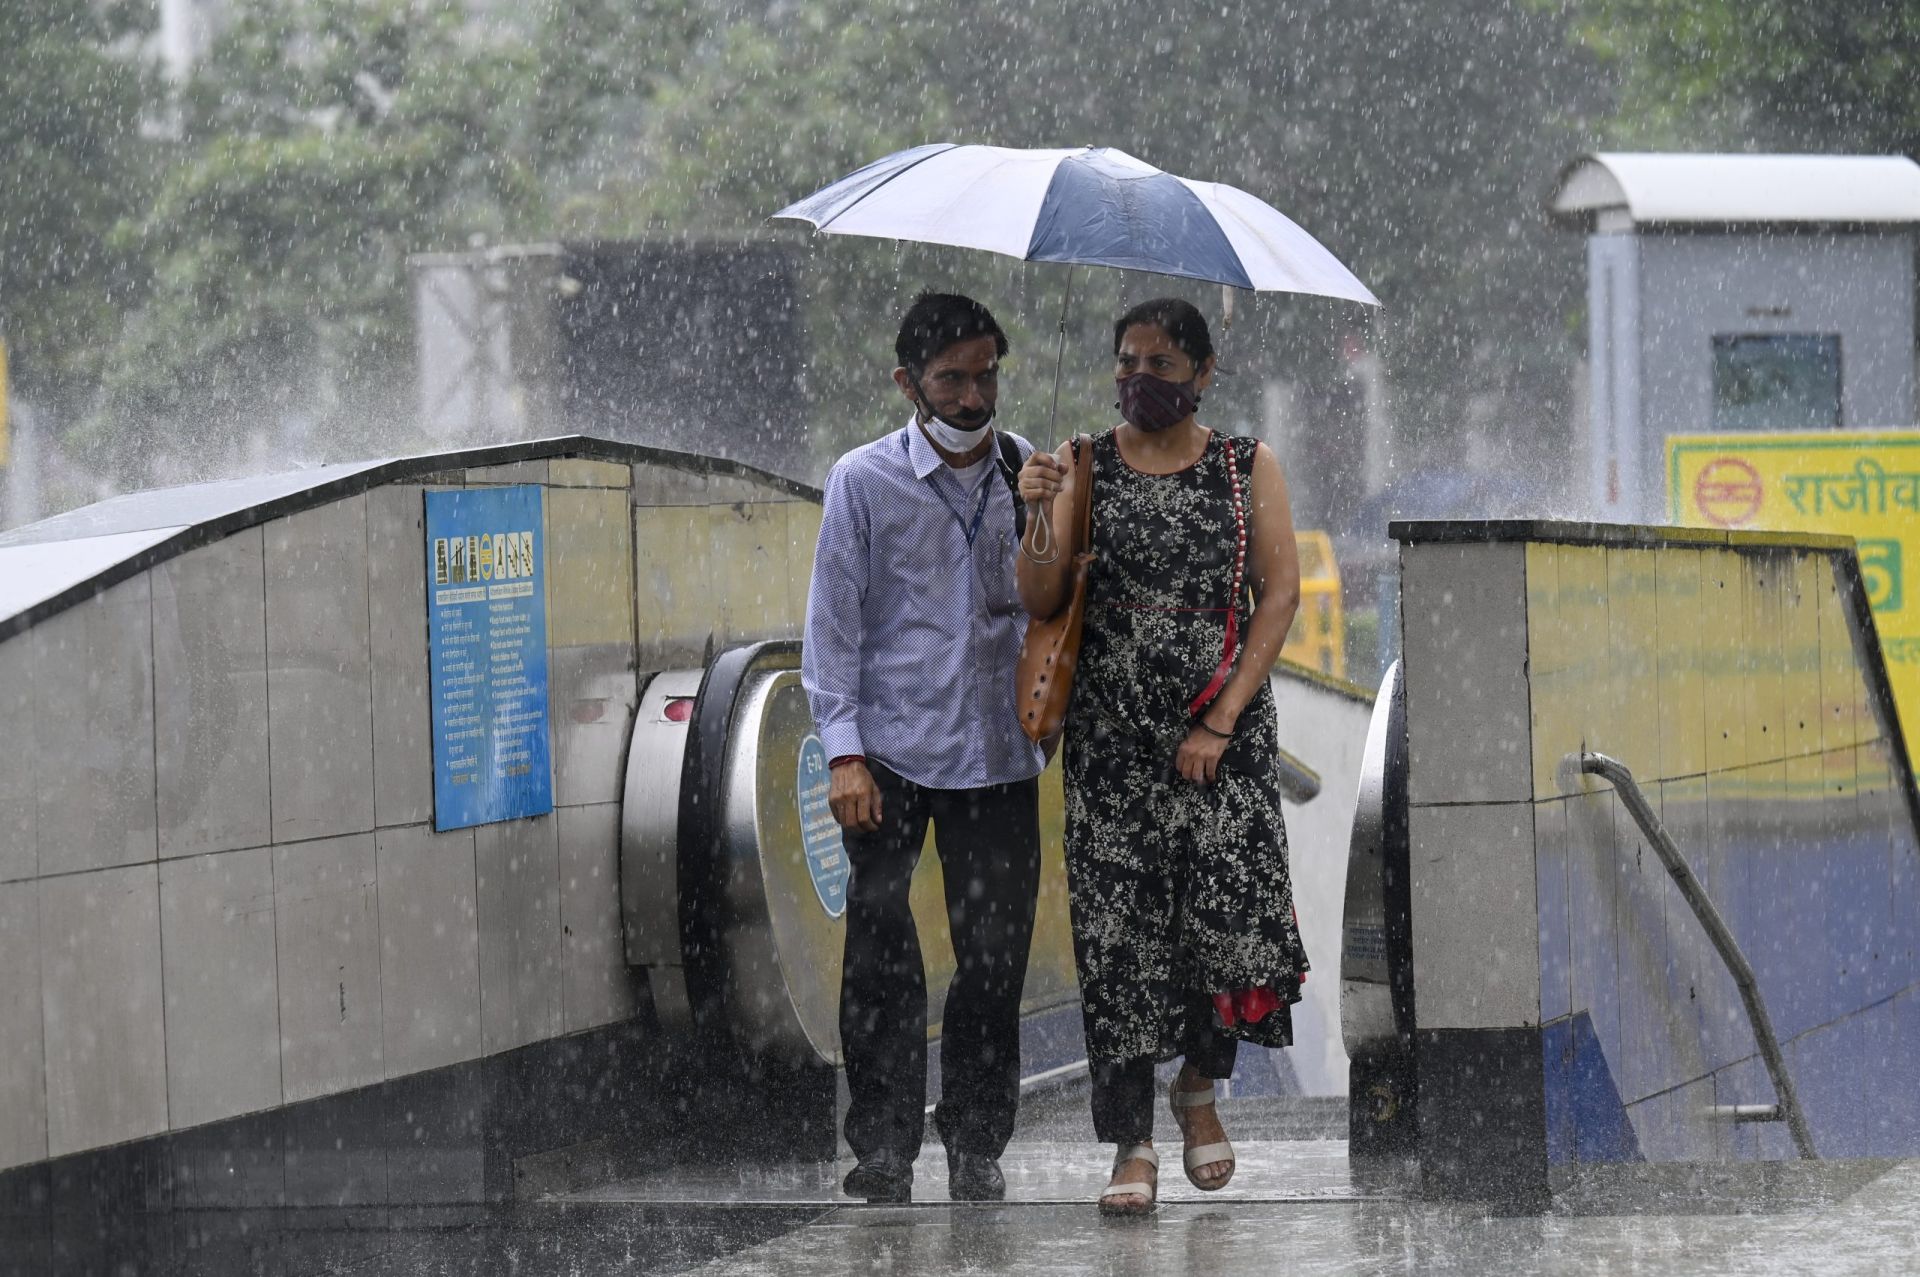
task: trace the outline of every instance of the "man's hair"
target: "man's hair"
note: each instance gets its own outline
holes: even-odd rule
[[[917,378],[931,361],[956,343],[989,335],[994,339],[996,355],[1003,357],[1008,349],[1008,342],[1000,326],[985,306],[967,297],[955,294],[924,292],[915,299],[903,318],[895,344],[895,352],[900,365]]]
[[[1126,311],[1116,322],[1114,330],[1114,355],[1118,355],[1126,331],[1135,326],[1153,326],[1164,332],[1170,341],[1193,361],[1196,371],[1214,352],[1207,323],[1199,310],[1187,301],[1177,298],[1160,298],[1141,303]]]

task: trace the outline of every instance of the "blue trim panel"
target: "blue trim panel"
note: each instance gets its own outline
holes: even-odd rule
[[[1186,185],[1167,173],[1144,175],[1113,163],[1101,149],[1066,158],[1058,166],[1041,207],[1026,256],[1028,260],[1104,266],[1203,280],[1246,289],[1254,287],[1247,271],[1209,211]]]
[[[1545,1085],[1547,1157],[1549,1166],[1606,1162],[1637,1162],[1645,1160],[1589,1013],[1583,1011],[1543,1026],[1540,1033]]]

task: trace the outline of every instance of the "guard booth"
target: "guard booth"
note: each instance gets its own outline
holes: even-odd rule
[[[1914,423],[1914,313],[1912,225],[1920,220],[1920,166],[1905,157],[1598,153],[1577,158],[1564,168],[1546,204],[1550,217],[1588,232],[1590,395],[1588,469],[1592,512],[1606,519],[1649,523],[1665,516],[1663,462],[1669,434],[1765,430],[1870,430],[1910,426]]]

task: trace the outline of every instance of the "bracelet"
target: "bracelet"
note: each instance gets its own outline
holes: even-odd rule
[[[845,764],[857,762],[864,765],[867,760],[864,755],[858,754],[835,756],[829,763],[830,770]]]
[[[1212,727],[1201,717],[1196,717],[1193,722],[1200,729],[1217,738],[1225,740],[1233,740],[1235,733],[1231,731],[1221,731]]]

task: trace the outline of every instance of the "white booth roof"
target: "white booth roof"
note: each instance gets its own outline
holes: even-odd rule
[[[1546,204],[1555,220],[1590,225],[1604,232],[1650,224],[1896,224],[1920,222],[1920,164],[1901,156],[1705,154],[1664,153],[1594,153],[1567,164]]]

